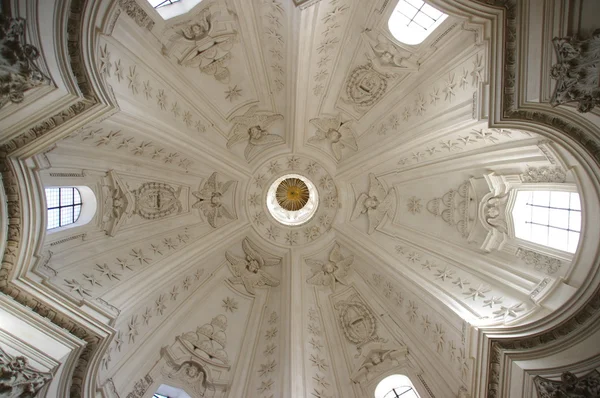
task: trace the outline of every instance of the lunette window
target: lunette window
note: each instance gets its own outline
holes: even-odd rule
[[[166,6],[176,3],[177,3],[181,0],[148,0],[148,1],[155,9]]]
[[[576,253],[581,231],[581,206],[579,194],[574,192],[556,191],[518,191],[513,211],[513,218],[516,237],[535,243],[571,253]]]
[[[420,397],[409,378],[407,376],[396,374],[384,378],[377,386],[374,394],[375,398],[418,398]]]
[[[400,0],[393,12],[388,22],[389,29],[393,36],[401,42],[411,45],[415,45],[424,41],[448,16],[440,11],[421,0]]]
[[[80,193],[78,189],[73,187],[62,187],[58,188],[46,188],[45,191],[47,204],[48,220],[47,229],[53,229],[75,223],[79,218],[81,212],[82,202]]]

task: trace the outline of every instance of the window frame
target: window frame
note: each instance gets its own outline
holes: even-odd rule
[[[514,241],[519,248],[534,251],[541,254],[560,259],[566,262],[571,262],[578,250],[582,240],[582,236],[585,230],[584,203],[584,199],[574,183],[523,183],[515,186],[509,191],[509,199],[506,208],[506,215],[508,235],[510,239]],[[573,253],[552,247],[533,242],[516,236],[513,215],[513,211],[515,207],[517,196],[519,191],[554,191],[574,193],[579,193],[581,212],[581,218],[580,237],[576,251]]]
[[[51,185],[43,187],[43,195],[44,217],[43,222],[45,226],[46,234],[54,234],[73,228],[82,226],[87,224],[94,219],[97,209],[97,200],[96,195],[90,187],[83,185]],[[48,202],[46,194],[46,189],[54,189],[57,188],[76,188],[79,192],[81,203],[81,208],[79,216],[75,222],[50,229],[48,229]]]
[[[425,46],[428,41],[436,39],[433,33],[448,23],[452,19],[451,15],[447,14],[442,10],[426,1],[424,3],[439,11],[443,16],[437,19],[443,19],[439,23],[437,22],[432,25],[428,34],[418,43],[411,43],[404,41],[399,37],[394,34],[394,29],[392,29],[392,21],[395,17],[398,5],[405,0],[399,0],[391,10],[387,19],[385,25],[390,35],[394,41],[409,49],[416,49],[421,46]],[[421,12],[428,16],[427,14],[419,9],[415,15],[415,17]]]

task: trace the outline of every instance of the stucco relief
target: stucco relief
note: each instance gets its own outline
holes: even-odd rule
[[[368,234],[372,234],[375,230],[383,221],[386,215],[392,216],[395,209],[395,197],[393,189],[386,191],[379,179],[374,174],[369,173],[369,191],[366,193],[361,193],[358,198],[353,212],[351,216],[351,221],[355,220],[363,214],[366,214],[368,219]]]
[[[234,276],[228,280],[234,284],[242,284],[247,292],[252,295],[256,294],[255,288],[267,286],[274,287],[279,286],[280,281],[275,277],[263,270],[264,267],[270,267],[281,264],[281,258],[276,257],[261,253],[257,247],[252,244],[247,237],[242,242],[242,247],[246,257],[239,257],[227,251],[225,255],[228,261],[229,268]]]
[[[191,192],[197,201],[191,207],[195,209],[200,209],[210,225],[214,228],[216,228],[229,220],[235,220],[235,214],[230,207],[233,203],[228,204],[227,202],[233,202],[233,192],[230,200],[227,196],[231,187],[237,185],[237,182],[231,180],[223,183],[218,181],[218,173],[214,171],[199,191]]]
[[[325,262],[312,259],[305,259],[306,263],[311,267],[311,276],[308,277],[307,282],[312,285],[323,286],[329,286],[335,293],[336,282],[347,286],[348,284],[346,277],[349,272],[355,257],[353,256],[342,257],[341,250],[339,244],[335,243],[333,248],[330,253],[329,257],[329,261]]]
[[[227,148],[231,148],[234,145],[240,142],[247,141],[244,156],[247,161],[251,161],[258,153],[271,146],[283,143],[284,139],[280,135],[273,134],[268,131],[269,127],[275,122],[279,120],[283,120],[283,115],[279,114],[275,114],[267,111],[259,111],[257,106],[251,106],[243,116],[236,116],[232,118],[233,127],[231,131],[227,144]]]
[[[4,398],[31,397],[35,397],[38,393],[52,378],[52,374],[40,372],[32,368],[28,363],[28,359],[22,356],[13,357],[0,348],[0,395]]]

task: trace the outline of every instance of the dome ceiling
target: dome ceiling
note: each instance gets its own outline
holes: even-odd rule
[[[539,253],[515,239],[508,210],[510,190],[528,184],[566,184],[583,196],[594,195],[587,174],[578,171],[579,161],[560,144],[525,129],[490,128],[490,30],[484,22],[436,1],[449,16],[420,46],[403,45],[392,36],[386,24],[397,1],[326,0],[299,2],[276,0],[204,0],[182,15],[165,20],[144,0],[101,2],[95,25],[99,33],[90,50],[93,75],[115,108],[103,117],[83,123],[35,158],[40,186],[89,186],[96,201],[95,216],[87,225],[47,232],[35,271],[44,284],[112,329],[95,376],[106,397],[146,397],[165,384],[193,396],[232,397],[371,397],[380,379],[395,373],[408,375],[420,394],[466,396],[482,389],[477,369],[485,365],[480,330],[498,330],[532,323],[553,311],[573,294],[562,281],[577,289],[586,274],[575,266],[577,255]],[[598,203],[584,202],[584,211],[597,211]]]

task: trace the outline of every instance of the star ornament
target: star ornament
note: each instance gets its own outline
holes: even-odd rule
[[[357,152],[358,148],[356,138],[354,133],[348,126],[349,121],[342,123],[340,114],[335,118],[316,118],[309,121],[317,128],[316,135],[308,139],[308,143],[315,143],[323,141],[329,141],[334,157],[338,162],[342,157],[342,150],[345,148],[349,148]]]
[[[226,146],[229,148],[238,143],[243,141],[247,141],[247,145],[244,154],[246,160],[249,161],[262,149],[284,142],[283,138],[275,134],[270,134],[267,130],[275,121],[282,120],[283,116],[279,114],[271,114],[264,112],[259,112],[257,106],[253,106],[242,116],[237,116],[232,119],[234,126],[231,132]]]
[[[345,285],[349,285],[345,278],[346,278],[354,259],[353,255],[345,258],[341,255],[339,244],[336,243],[330,254],[328,263],[322,262],[317,260],[305,259],[306,263],[312,268],[312,275],[307,279],[307,283],[314,285],[329,286],[335,293],[336,282]]]
[[[225,195],[234,183],[234,181],[229,181],[225,183],[218,182],[217,176],[217,172],[214,172],[205,183],[201,190],[196,192],[192,192],[192,195],[198,199],[196,203],[192,205],[192,208],[199,209],[202,211],[208,222],[213,228],[217,228],[221,219],[233,220],[235,218],[232,212],[227,205],[222,201]]]

